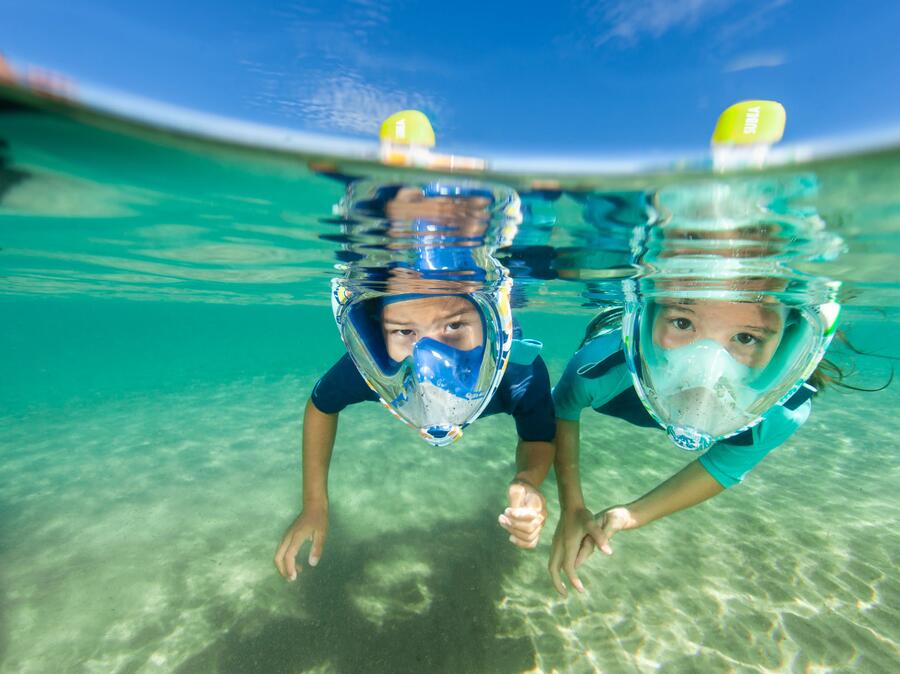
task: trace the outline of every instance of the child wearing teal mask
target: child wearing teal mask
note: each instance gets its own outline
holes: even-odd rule
[[[809,418],[812,394],[823,379],[815,372],[834,333],[838,307],[832,301],[816,305],[788,306],[764,294],[735,293],[710,300],[695,293],[691,296],[651,293],[652,297],[632,295],[625,308],[607,310],[596,318],[553,393],[557,417],[556,467],[562,513],[553,541],[549,569],[556,591],[566,595],[564,576],[576,590],[585,591],[576,569],[596,548],[611,555],[610,539],[620,531],[637,528],[708,499],[739,482],[767,453],[784,442]],[[663,428],[677,447],[703,453],[681,471],[632,503],[607,508],[595,514],[586,507],[580,483],[578,460],[581,411],[587,407],[641,426]]]

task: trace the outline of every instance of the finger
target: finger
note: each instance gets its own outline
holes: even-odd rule
[[[524,507],[511,507],[504,510],[504,514],[508,516],[511,519],[516,519],[525,520],[544,517],[542,510],[538,508]]]
[[[573,564],[568,564],[563,567],[567,577],[572,585],[578,592],[583,594],[586,592],[585,588],[576,571]]]
[[[510,536],[509,539],[510,542],[517,547],[524,549],[534,549],[538,543],[538,539],[531,540],[518,538],[514,536]]]
[[[326,533],[321,530],[316,530],[313,534],[311,547],[308,562],[311,567],[317,566],[321,557],[324,548]]]
[[[585,593],[585,588],[576,571],[576,564],[578,549],[578,538],[566,540],[565,552],[562,562],[562,567],[572,586],[580,593]]]
[[[510,542],[512,542],[519,547],[528,548],[535,548],[539,540],[540,534],[540,530],[528,533],[515,531],[511,531]]]
[[[296,563],[296,557],[303,542],[306,540],[307,536],[303,536],[295,535],[285,553],[285,564],[286,578],[291,581],[295,580],[302,567],[298,567]]]
[[[610,520],[606,520],[599,528],[595,523],[589,527],[589,534],[594,540],[597,547],[606,555],[611,555],[613,552],[609,542],[612,537],[617,531]]]
[[[540,530],[530,533],[511,532],[510,540],[520,547],[529,548],[533,548],[537,546],[540,536]]]
[[[590,536],[586,536],[582,541],[575,559],[574,568],[576,569],[588,559],[593,552],[595,546],[595,542]]]
[[[555,589],[562,597],[566,597],[568,593],[560,575],[560,567],[562,555],[562,546],[556,541],[554,541],[548,566],[548,571]]]
[[[274,562],[281,576],[287,578],[286,571],[284,564],[284,554],[290,538],[286,536],[281,542],[275,554]]]
[[[525,494],[524,505],[525,507],[534,509],[539,512],[543,511],[544,500],[539,492],[530,490]]]
[[[508,493],[508,500],[510,507],[515,508],[521,507],[524,503],[525,495],[525,489],[524,485],[518,483],[514,483],[509,486]]]
[[[527,535],[540,530],[544,524],[544,518],[536,518],[525,520],[511,519],[502,517],[498,520],[503,528],[512,533]]]

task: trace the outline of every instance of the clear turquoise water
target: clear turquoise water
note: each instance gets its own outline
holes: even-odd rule
[[[334,275],[337,226],[326,221],[343,188],[309,172],[300,158],[229,149],[33,111],[0,110],[0,135],[6,142],[0,194],[0,666],[3,672],[457,672],[584,671],[887,672],[897,669],[900,622],[896,385],[875,393],[832,391],[818,397],[811,420],[738,486],[703,505],[617,538],[613,557],[590,559],[582,575],[589,594],[561,599],[546,574],[551,529],[534,552],[515,550],[496,523],[512,468],[515,430],[510,417],[483,418],[449,449],[430,448],[376,405],[360,405],[343,415],[330,475],[331,518],[327,548],[320,565],[285,585],[270,562],[283,530],[299,510],[301,413],[314,381],[343,351],[328,305],[329,278]],[[842,281],[843,329],[862,350],[897,356],[896,274],[900,156],[888,153],[796,168],[816,177],[819,189],[802,197],[847,244],[844,254],[828,262],[797,261],[798,268]],[[596,509],[637,497],[690,460],[660,434],[597,415],[583,417],[582,472],[588,504]],[[576,281],[517,278],[521,306],[515,310],[527,334],[542,339],[552,379],[559,377],[592,314]],[[569,249],[581,277],[603,275],[605,257],[574,203],[559,202],[554,225],[523,225],[515,242]],[[835,351],[832,356],[859,369],[850,383],[874,387],[886,380],[890,361]],[[678,175],[610,180],[609,189],[671,185]],[[552,478],[545,485],[554,525],[557,512]]]

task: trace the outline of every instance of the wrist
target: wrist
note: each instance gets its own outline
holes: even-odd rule
[[[565,512],[573,512],[586,509],[585,503],[582,494],[564,495],[560,494],[560,508]]]
[[[585,501],[581,487],[580,480],[565,480],[557,476],[557,492],[561,509],[565,511],[573,511],[585,508]]]
[[[540,486],[543,481],[543,477],[536,471],[532,470],[522,470],[516,473],[511,483],[519,482],[531,487],[536,490],[540,490]]]
[[[314,495],[308,497],[304,495],[302,502],[303,510],[312,511],[312,510],[323,511],[328,511],[328,501],[327,496]]]
[[[621,511],[623,519],[623,529],[634,529],[639,528],[649,522],[644,518],[645,513],[641,512],[640,508],[634,508],[638,504],[634,503],[620,506],[617,506],[617,510]]]

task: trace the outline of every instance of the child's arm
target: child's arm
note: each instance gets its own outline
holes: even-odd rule
[[[753,444],[746,445],[732,444],[727,441],[716,443],[710,450],[669,479],[632,503],[609,508],[596,514],[596,525],[589,529],[575,561],[576,568],[592,553],[594,545],[607,554],[613,553],[609,541],[618,531],[637,528],[674,513],[694,506],[716,495],[728,487],[738,484],[768,453],[786,441],[807,420],[812,404],[808,401],[796,408],[777,406],[769,412],[763,422],[752,429]]]
[[[543,525],[547,516],[546,500],[539,488],[546,476],[553,462],[555,448],[552,442],[540,441],[527,441],[520,438],[517,447],[516,458],[517,472],[508,489],[508,500],[509,506],[499,518],[500,525],[510,533],[510,542],[519,547],[526,548],[533,548],[537,545]]]
[[[338,422],[338,414],[327,414],[318,410],[311,398],[307,403],[304,414],[302,456],[303,484],[302,511],[285,533],[273,560],[281,575],[289,580],[295,580],[299,570],[296,564],[296,557],[302,544],[311,537],[312,543],[308,560],[310,566],[316,566],[321,556],[327,534],[328,514],[327,478]]]
[[[585,507],[579,471],[579,445],[580,423],[576,420],[557,418],[555,467],[561,514],[553,539],[548,569],[555,588],[563,596],[567,596],[567,590],[560,576],[560,570],[564,571],[573,587],[580,592],[584,592],[584,587],[575,570],[575,562],[582,543],[593,527],[599,529],[599,524],[594,521],[592,513]]]
[[[608,541],[619,531],[638,528],[674,513],[694,506],[720,493],[725,489],[701,464],[698,460],[694,460],[678,473],[643,496],[629,504],[611,507],[597,514],[595,518],[599,526],[591,529],[584,540],[575,562],[576,569],[592,553],[595,545],[608,555],[613,553]]]
[[[542,484],[554,462],[555,448],[553,442],[539,441],[527,441],[520,438],[517,446],[516,457],[517,472],[514,480],[526,483],[537,489]]]
[[[508,489],[508,506],[498,518],[499,523],[510,535],[510,542],[519,547],[532,548],[537,546],[542,528],[547,517],[546,500],[539,489],[553,463],[555,448],[553,440],[556,431],[548,370],[539,355],[528,367],[520,366],[515,370],[508,370],[510,390],[514,383],[520,383],[511,413],[515,419],[519,438],[516,450],[516,474]]]

